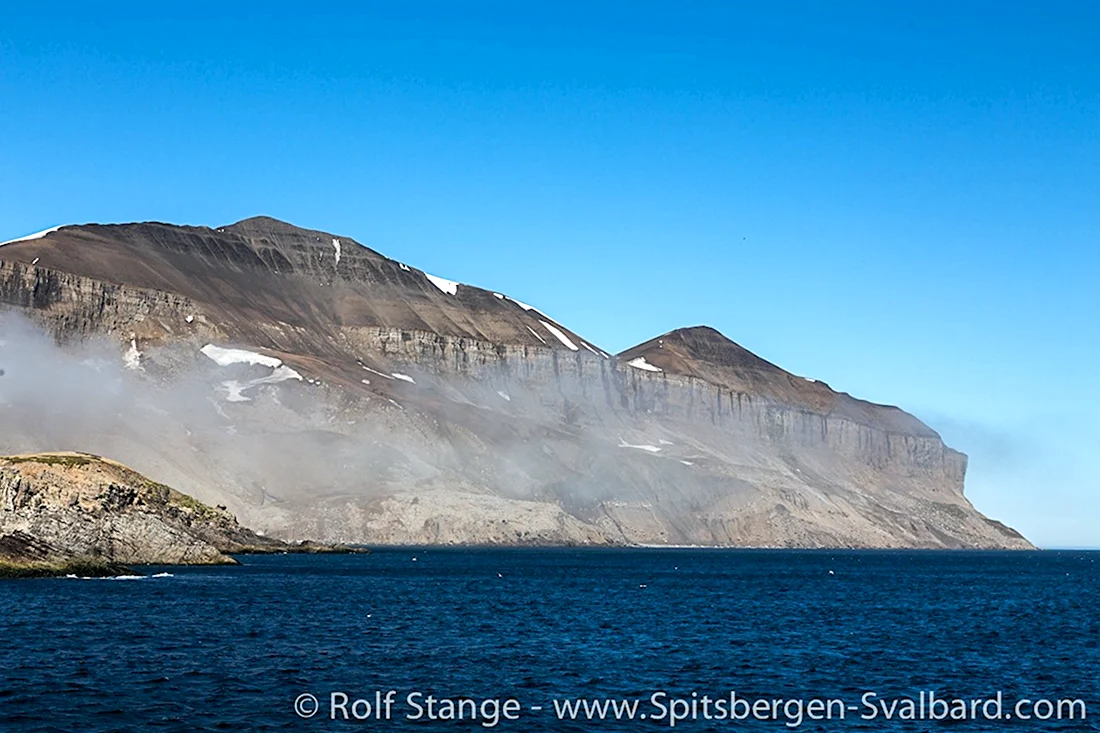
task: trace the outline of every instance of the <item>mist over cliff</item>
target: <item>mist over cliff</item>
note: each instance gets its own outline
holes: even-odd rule
[[[436,405],[437,418],[424,425],[405,418],[406,407],[391,397],[373,408],[384,412],[364,418],[362,401],[347,399],[315,378],[270,379],[284,367],[243,363],[219,364],[202,353],[163,345],[139,351],[136,339],[120,353],[119,345],[103,335],[59,344],[40,326],[14,311],[0,311],[0,454],[75,449],[111,456],[177,482],[199,495],[250,511],[254,504],[270,508],[291,499],[327,499],[353,494],[359,502],[379,501],[403,486],[464,483],[463,470],[495,477],[507,498],[532,502],[549,498],[541,484],[530,476],[546,458],[542,446],[529,452],[522,435],[498,434],[492,448],[454,426],[481,401],[512,405],[523,412],[530,432],[547,433],[558,416],[540,406],[538,397],[517,386],[512,392],[476,388]],[[411,405],[432,395],[427,386],[446,387],[410,365],[400,378],[362,368],[366,376],[402,384],[404,400]],[[571,500],[587,504],[596,493],[591,485],[579,480],[571,486]],[[577,430],[569,439],[581,448],[595,440]],[[594,533],[581,531],[576,541],[600,541]],[[327,536],[326,527],[318,525],[313,536]],[[217,487],[231,485],[233,494],[225,495]],[[494,511],[490,506],[474,514]]]
[[[120,354],[118,345],[103,336],[60,345],[40,327],[15,312],[0,312],[0,451],[8,453],[77,448],[171,471],[175,467],[208,462],[214,475],[248,476],[261,492],[268,493],[280,485],[330,487],[383,461],[370,423],[358,424],[350,436],[330,431],[338,410],[316,395],[307,400],[262,389],[269,367],[246,365],[225,369],[197,353],[190,359],[180,352],[159,363],[157,353],[137,353],[133,346]],[[243,385],[259,381],[235,402],[227,400],[227,383]]]
[[[1027,547],[1026,539],[976,511],[963,494],[966,460],[927,425],[896,407],[872,404],[785,371],[708,327],[680,328],[613,356],[543,312],[507,295],[439,278],[368,249],[348,238],[259,217],[216,229],[155,224],[65,227],[0,247],[0,301],[22,315],[1,320],[0,447],[8,451],[73,449],[107,454],[211,504],[226,504],[246,525],[290,539],[387,543],[567,544],[631,543],[766,546]]]

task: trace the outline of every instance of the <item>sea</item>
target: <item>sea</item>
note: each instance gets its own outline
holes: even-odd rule
[[[199,731],[657,731],[901,731],[1100,730],[1100,554],[1081,551],[996,552],[643,549],[400,549],[377,549],[370,554],[245,556],[238,567],[141,567],[139,577],[0,581],[0,732]]]

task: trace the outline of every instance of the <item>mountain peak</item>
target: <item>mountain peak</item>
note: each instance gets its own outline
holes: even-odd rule
[[[936,433],[912,416],[893,406],[873,404],[835,391],[824,382],[795,375],[747,350],[712,327],[701,325],[674,330],[620,353],[618,359],[639,368],[700,379],[735,393],[759,396],[777,403],[793,405],[821,414],[843,416],[866,425],[872,425],[890,431],[937,437]]]
[[[766,373],[787,374],[781,368],[757,356],[712,327],[703,325],[675,329],[621,353],[618,358],[626,360],[644,357],[647,362],[668,372],[705,377],[701,372],[713,368],[760,371]]]
[[[182,226],[153,222],[124,224],[67,226],[6,243],[0,253],[2,260],[186,298],[194,309],[205,308],[222,323],[235,323],[257,343],[265,343],[270,332],[293,332],[301,341],[303,351],[315,346],[332,323],[345,327],[400,329],[409,332],[427,332],[490,343],[600,353],[581,337],[548,316],[506,296],[432,275],[362,246],[352,238],[304,228],[267,216],[254,216],[223,227]]]
[[[276,218],[264,215],[260,215],[247,218],[221,228],[222,230],[242,235],[314,235],[331,236],[324,232],[304,228]]]

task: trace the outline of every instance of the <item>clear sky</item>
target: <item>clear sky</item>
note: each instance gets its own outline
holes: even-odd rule
[[[1100,326],[1100,4],[1085,2],[581,2],[216,2],[11,3],[0,18],[0,241],[62,223],[152,220],[218,226],[260,213],[349,236],[390,256],[446,277],[499,290],[536,305],[607,350],[620,350],[676,327],[708,323],[770,361],[858,396],[900,405],[926,420],[972,458],[968,494],[979,508],[1047,546],[1100,546]]]

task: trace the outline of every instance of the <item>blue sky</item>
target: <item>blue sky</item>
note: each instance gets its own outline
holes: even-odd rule
[[[0,27],[0,240],[64,223],[153,220],[218,226],[260,213],[339,233],[436,274],[514,294],[612,351],[677,327],[706,323],[781,366],[861,397],[900,405],[922,417],[972,457],[968,494],[978,507],[1047,546],[1100,546],[1099,370],[1100,188],[1100,6],[1089,3],[1030,3],[732,2],[482,3],[426,2],[282,4],[272,3],[20,3],[6,8]]]

